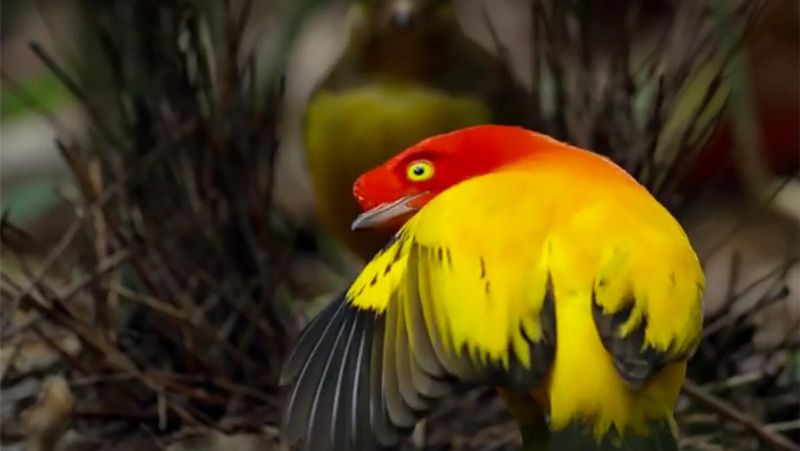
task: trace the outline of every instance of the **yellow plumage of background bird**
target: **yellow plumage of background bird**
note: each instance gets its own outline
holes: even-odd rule
[[[488,384],[499,387],[522,423],[527,412],[543,411],[549,420],[543,434],[523,434],[530,449],[567,450],[677,450],[672,414],[683,380],[687,360],[700,341],[704,274],[688,239],[678,222],[635,180],[607,159],[521,128],[497,126],[477,126],[424,140],[358,179],[353,192],[365,211],[353,224],[356,228],[405,223],[392,240],[369,262],[344,295],[320,314],[302,335],[284,370],[283,382],[293,384],[287,400],[284,433],[291,443],[302,439],[308,449],[373,449],[376,443],[391,446],[443,397],[460,385]]]
[[[421,139],[440,133],[480,123],[521,123],[521,91],[502,64],[477,45],[464,36],[456,20],[451,2],[443,0],[358,0],[353,3],[350,17],[352,24],[349,42],[344,54],[311,99],[305,121],[305,154],[313,188],[320,225],[335,238],[362,258],[369,258],[389,236],[357,235],[350,231],[350,220],[359,212],[351,194],[352,185],[358,175]]]

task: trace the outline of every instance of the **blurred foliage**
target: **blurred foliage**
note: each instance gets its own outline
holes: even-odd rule
[[[5,94],[0,99],[0,121],[5,121],[17,118],[31,111],[31,106],[28,99],[35,99],[37,109],[46,113],[53,113],[63,106],[71,98],[69,92],[58,78],[50,72],[46,72],[29,80],[17,89],[25,92],[25,98],[15,95],[15,91],[7,86],[2,86]]]

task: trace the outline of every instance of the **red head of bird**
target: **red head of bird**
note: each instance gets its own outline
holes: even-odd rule
[[[537,153],[550,153],[555,150],[572,147],[547,137],[518,127],[487,125],[480,125],[426,139],[400,153],[384,164],[369,171],[357,179],[353,188],[353,194],[364,213],[353,222],[353,229],[371,228],[375,227],[395,229],[402,225],[409,216],[421,208],[440,193],[461,182],[483,174],[487,174],[524,159],[535,157]]]

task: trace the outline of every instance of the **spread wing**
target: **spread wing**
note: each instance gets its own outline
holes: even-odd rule
[[[575,333],[560,327],[595,323],[598,335],[574,334],[599,340],[612,357],[617,378],[629,384],[611,393],[581,393],[589,409],[603,408],[604,396],[636,396],[634,390],[669,362],[685,358],[696,345],[700,332],[702,272],[683,232],[672,218],[638,186],[627,182],[597,190],[583,180],[546,167],[538,173],[509,171],[473,178],[444,192],[419,211],[383,250],[374,257],[344,295],[307,328],[287,364],[283,380],[291,385],[283,431],[289,442],[303,440],[308,449],[369,449],[373,444],[391,445],[440,399],[461,383],[488,383],[525,391],[538,384],[554,365],[556,338]],[[608,362],[607,355],[587,355],[579,347],[559,359],[572,359],[575,368],[596,371]],[[657,405],[658,412],[671,412],[671,406]],[[558,396],[576,397],[566,390]]]
[[[461,384],[488,383],[525,391],[541,381],[551,364],[555,347],[555,323],[551,285],[541,254],[542,239],[534,226],[511,234],[503,220],[488,221],[497,229],[497,242],[487,238],[487,222],[463,221],[465,207],[478,217],[492,210],[501,218],[515,207],[476,200],[473,190],[484,191],[493,180],[473,180],[454,187],[419,212],[365,268],[346,293],[307,328],[287,364],[282,380],[292,383],[285,415],[284,434],[289,442],[303,440],[308,449],[367,449],[360,446],[376,441],[384,446],[396,444],[401,434],[411,430],[419,417],[431,409],[436,401]]]

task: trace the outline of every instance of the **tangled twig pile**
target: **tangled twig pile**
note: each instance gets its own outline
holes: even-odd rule
[[[288,318],[281,311],[281,282],[292,247],[293,231],[271,206],[280,78],[264,75],[264,48],[244,41],[256,31],[246,27],[252,6],[246,3],[237,9],[223,2],[145,2],[85,2],[81,16],[86,27],[84,64],[78,76],[71,75],[40,46],[33,48],[71,90],[91,119],[89,140],[73,140],[60,135],[57,144],[72,173],[79,194],[72,199],[77,216],[59,243],[31,268],[26,255],[16,254],[22,277],[3,276],[4,334],[7,341],[38,337],[55,347],[66,365],[56,368],[68,377],[76,401],[72,415],[76,424],[107,430],[144,427],[162,434],[178,427],[215,427],[225,431],[239,428],[254,429],[278,421],[276,378],[289,339]],[[22,376],[12,364],[3,379],[7,384]],[[13,415],[4,420],[4,434],[13,434]],[[6,240],[8,254],[14,253],[16,240]],[[15,231],[7,222],[3,228],[4,239]]]

